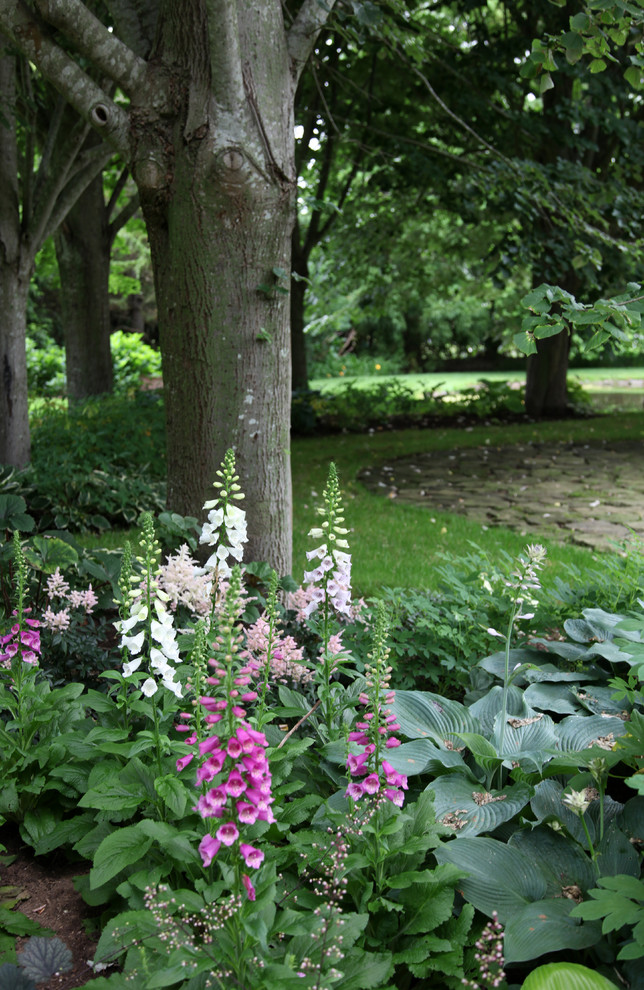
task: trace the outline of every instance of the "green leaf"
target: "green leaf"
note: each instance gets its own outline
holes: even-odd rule
[[[435,858],[442,863],[452,863],[468,875],[458,885],[464,896],[479,910],[491,917],[496,910],[503,924],[528,903],[543,898],[547,890],[546,880],[537,863],[528,859],[517,850],[497,840],[485,837],[464,837],[436,849]]]
[[[464,820],[465,824],[456,830],[460,840],[461,836],[474,836],[486,832],[491,832],[502,823],[510,820],[528,804],[533,793],[533,788],[522,783],[507,787],[500,791],[495,790],[487,791],[484,786],[474,783],[460,774],[449,774],[432,782],[427,789],[433,791],[436,818],[439,823],[448,814],[456,814],[459,820]]]
[[[590,63],[589,67],[589,71],[594,74],[602,72],[607,68],[606,63],[604,59],[593,59]]]
[[[103,840],[96,851],[93,868],[90,872],[90,888],[95,889],[108,882],[126,867],[139,861],[149,849],[152,843],[153,839],[143,834],[136,826],[127,826],[112,833]]]
[[[397,691],[391,708],[404,734],[410,738],[432,738],[442,743],[457,732],[477,732],[479,727],[477,721],[466,707],[459,703],[428,692],[406,691]]]
[[[565,898],[538,901],[528,904],[507,919],[505,928],[504,951],[507,963],[522,962],[536,958],[541,955],[568,949],[584,949],[596,944],[600,940],[601,930],[599,925],[592,922],[582,925],[570,914],[575,905],[573,901]]]
[[[533,970],[524,981],[522,990],[617,990],[616,985],[597,972],[580,964],[566,962],[546,963]]]
[[[159,796],[176,817],[181,818],[184,813],[188,799],[188,792],[184,784],[172,774],[164,776],[156,778],[154,784],[155,789]]]

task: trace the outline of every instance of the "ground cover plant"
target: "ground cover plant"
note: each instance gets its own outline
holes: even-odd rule
[[[95,572],[67,565],[70,581],[44,552],[47,541],[12,534],[10,599],[2,629],[2,751],[0,813],[40,855],[68,849],[92,868],[77,884],[87,901],[102,910],[102,931],[95,962],[108,967],[92,987],[285,987],[426,988],[463,986],[550,986],[557,975],[573,986],[638,985],[637,958],[643,951],[640,868],[642,739],[641,678],[643,619],[632,585],[641,571],[633,565],[628,607],[618,614],[596,608],[564,622],[559,638],[522,636],[537,620],[546,551],[536,544],[479,576],[488,605],[475,644],[486,658],[468,662],[469,690],[459,701],[452,692],[419,690],[403,681],[392,654],[395,595],[367,607],[352,596],[350,510],[345,514],[335,467],[325,483],[316,523],[309,531],[303,588],[255,564],[240,570],[246,538],[243,494],[230,453],[219,473],[199,540],[209,559],[199,568],[188,545],[164,558],[151,515],[144,515],[136,544],[104,578],[118,606],[117,615],[82,581]],[[77,610],[88,639],[96,635],[95,610],[110,616],[114,632],[100,689],[72,680],[58,686],[46,676],[51,626],[63,637]],[[29,986],[30,975],[8,940],[3,941],[6,986]],[[36,595],[46,585],[47,607]]]

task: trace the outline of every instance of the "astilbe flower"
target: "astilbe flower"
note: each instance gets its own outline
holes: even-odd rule
[[[205,502],[203,508],[208,511],[208,519],[202,528],[199,542],[215,548],[205,565],[206,571],[215,571],[219,578],[229,578],[231,573],[231,565],[228,558],[232,557],[234,561],[241,562],[243,555],[243,546],[247,540],[246,513],[231,501],[245,498],[238,483],[239,479],[235,471],[235,461],[234,452],[230,449],[226,452],[221,469],[215,473],[222,480],[213,482],[213,487],[220,490],[217,498]]]
[[[383,796],[400,808],[404,801],[403,791],[407,789],[407,777],[395,770],[389,761],[383,758],[383,750],[398,747],[401,743],[394,734],[400,727],[389,707],[394,701],[394,692],[388,689],[392,668],[386,664],[390,652],[386,646],[388,623],[383,603],[379,603],[374,630],[374,641],[373,650],[368,656],[372,662],[365,665],[366,687],[359,697],[360,702],[368,709],[349,736],[349,740],[363,748],[360,753],[349,752],[346,765],[351,779],[345,794],[356,802],[364,796]]]
[[[187,544],[183,544],[175,555],[169,555],[165,564],[161,565],[158,580],[159,586],[168,596],[170,609],[175,612],[179,604],[184,606],[192,613],[199,616],[207,616],[211,610],[212,574],[199,567],[191,555]]]
[[[292,636],[276,635],[271,639],[269,635],[269,623],[264,612],[247,630],[246,647],[244,655],[255,660],[262,670],[268,662],[268,673],[271,678],[281,683],[294,682],[304,685],[312,680],[313,672],[303,664],[303,648],[299,647]]]
[[[68,630],[71,622],[70,609],[78,610],[83,609],[86,615],[92,614],[94,608],[99,601],[90,583],[85,591],[71,590],[68,583],[57,567],[53,574],[49,575],[47,579],[47,594],[50,604],[42,616],[42,626],[54,633],[63,633]],[[67,604],[56,611],[53,606],[56,599]]]
[[[225,602],[225,614],[214,644],[215,656],[207,661],[214,672],[205,679],[213,691],[196,699],[201,712],[181,714],[185,720],[178,730],[192,732],[185,740],[193,751],[176,761],[179,772],[197,756],[196,784],[202,791],[195,808],[203,818],[222,820],[220,825],[213,824],[200,843],[199,850],[204,866],[209,866],[223,846],[229,848],[235,860],[242,859],[247,869],[258,869],[264,858],[264,853],[244,840],[244,828],[260,820],[274,822],[272,810],[271,775],[265,751],[268,744],[265,735],[252,727],[247,719],[245,704],[257,699],[257,692],[249,688],[256,669],[241,663],[240,650],[243,638],[236,623],[239,609],[241,578],[239,567],[232,570]],[[248,874],[241,874],[241,881],[250,900],[255,899],[255,891]],[[205,724],[210,732],[217,725],[217,734],[202,735],[201,727]],[[196,732],[191,723],[194,719]]]
[[[505,980],[503,944],[504,934],[503,926],[499,923],[497,913],[495,910],[492,914],[492,919],[485,927],[475,945],[476,951],[474,958],[478,969],[478,976],[472,980],[465,978],[461,980],[462,985],[473,990],[491,990],[500,986]]]

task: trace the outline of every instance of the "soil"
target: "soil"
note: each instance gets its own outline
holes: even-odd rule
[[[23,845],[17,832],[10,831],[9,826],[4,826],[0,833],[0,842],[7,848],[7,854],[0,857],[0,887],[11,886],[17,888],[15,895],[19,900],[18,909],[29,918],[55,933],[72,953],[72,969],[37,984],[38,990],[75,990],[96,977],[88,964],[94,957],[97,939],[87,932],[96,930],[91,918],[96,914],[74,889],[73,878],[88,871],[89,863],[74,864],[52,855],[36,860],[29,847]],[[27,939],[19,937],[16,941],[17,952],[20,951]],[[5,865],[5,860],[15,856],[10,865]]]

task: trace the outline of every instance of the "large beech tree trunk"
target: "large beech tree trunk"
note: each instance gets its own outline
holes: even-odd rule
[[[291,340],[292,386],[294,390],[306,390],[308,386],[308,371],[304,325],[305,301],[308,285],[307,281],[309,274],[307,257],[299,248],[299,236],[292,236],[292,271],[300,277],[296,279],[292,278],[290,287],[291,297],[290,313],[291,333]]]
[[[265,559],[283,574],[291,569],[291,491],[289,449],[291,376],[288,292],[291,230],[295,212],[294,99],[299,77],[336,0],[306,0],[285,4],[278,0],[187,0],[155,3],[121,0],[109,4],[112,22],[108,28],[97,20],[84,2],[49,3],[44,0],[0,0],[0,29],[55,84],[74,108],[122,155],[136,182],[150,240],[159,316],[167,424],[169,508],[199,516],[227,447],[234,448],[247,499],[250,544],[246,559]],[[97,70],[93,79],[41,25],[39,16],[62,33]],[[93,80],[105,76],[130,98],[127,108]]]
[[[88,187],[70,211],[55,237],[56,254],[60,276],[62,313],[65,333],[67,392],[70,400],[79,400],[91,396],[111,392],[113,379],[110,344],[109,285],[110,250],[111,245],[103,192],[102,176],[98,175]]]
[[[183,111],[159,144],[157,137],[163,120],[145,120],[133,138],[148,154],[133,168],[150,241],[158,312],[167,427],[168,505],[172,510],[201,518],[204,499],[212,497],[212,483],[228,446],[234,449],[249,516],[249,543],[244,559],[267,560],[282,574],[291,571],[290,393],[291,389],[289,302],[284,281],[273,269],[289,272],[295,189],[294,174],[293,99],[283,99],[292,87],[286,50],[266,50],[269,37],[280,38],[278,31],[260,32],[257,18],[249,13],[246,25],[249,53],[230,114],[200,87],[199,73],[206,54],[206,39],[199,21],[190,25],[190,53],[173,49],[179,31],[172,17],[180,18],[184,42],[188,10],[184,7],[162,25],[160,46],[166,66],[175,66],[189,56],[192,82]],[[231,92],[218,95],[225,107],[230,105]]]

